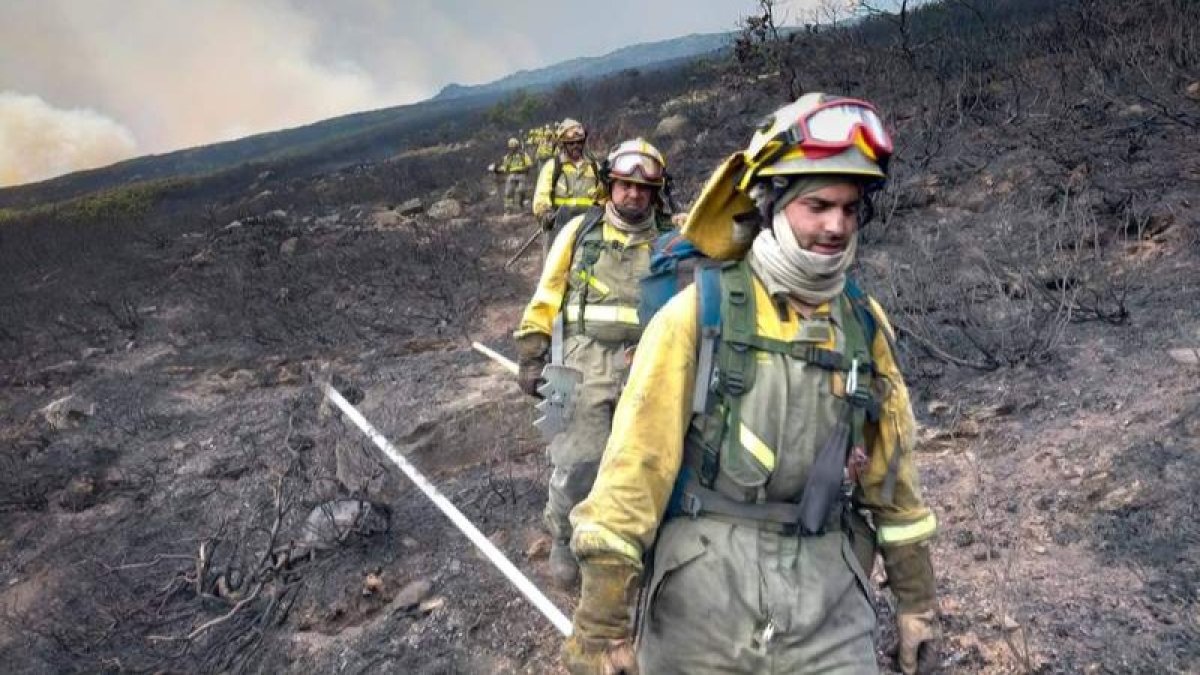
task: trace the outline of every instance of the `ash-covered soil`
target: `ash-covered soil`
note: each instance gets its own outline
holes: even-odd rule
[[[0,520],[0,647],[9,672],[555,672],[559,636],[360,433],[321,399],[320,384],[335,384],[565,611],[575,598],[545,583],[546,538],[538,525],[548,471],[529,406],[506,373],[469,349],[468,337],[511,351],[507,338],[536,275],[535,255],[506,272],[502,265],[532,225],[525,218],[499,218],[483,196],[455,221],[350,208],[337,218],[284,214],[205,232],[182,232],[153,250],[132,242],[120,270],[92,276],[86,263],[33,270],[10,305],[48,324],[22,326],[23,351],[4,363]],[[918,411],[925,423],[919,459],[927,493],[943,524],[936,546],[948,672],[1190,672],[1196,667],[1198,570],[1196,369],[1179,366],[1165,350],[1200,341],[1190,280],[1196,255],[1180,232],[1159,240],[1158,269],[1170,271],[1124,325],[1071,325],[1055,360],[983,373],[932,365],[909,348],[905,357],[941,373],[913,378]],[[865,253],[866,262],[903,251],[889,235]],[[123,325],[96,297],[130,299]],[[887,667],[891,628],[883,621],[880,659]],[[886,592],[880,591],[881,617],[890,617]],[[472,254],[477,263],[439,269]],[[71,396],[57,415],[44,407]]]
[[[539,273],[534,254],[504,268],[533,225],[529,217],[505,218],[476,173],[513,129],[489,128],[467,143],[400,148],[392,160],[338,169],[303,167],[219,177],[127,219],[100,210],[87,222],[46,214],[0,225],[0,662],[5,672],[393,672],[436,673],[557,672],[558,634],[365,438],[322,401],[321,384],[337,387],[565,611],[575,598],[546,584],[541,512],[548,470],[530,406],[506,373],[469,349],[472,338],[512,354],[509,337]],[[903,36],[884,21],[847,35],[817,31],[803,35],[806,86],[875,99],[896,125],[897,154],[877,222],[864,233],[858,276],[889,312],[922,427],[917,462],[942,528],[933,546],[942,610],[945,673],[1200,673],[1200,386],[1200,163],[1200,76],[1194,3],[1039,3],[1008,0],[989,7],[949,3],[950,35],[932,21]],[[557,92],[545,99],[545,119],[586,111],[600,146],[683,116],[682,130],[659,139],[687,204],[712,168],[781,97],[762,76],[710,66],[650,81],[630,72],[594,90]],[[890,598],[880,586],[880,663],[890,669]],[[852,43],[862,57],[843,68],[846,49]]]

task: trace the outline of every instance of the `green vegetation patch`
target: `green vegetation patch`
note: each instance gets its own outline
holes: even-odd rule
[[[174,193],[194,184],[196,180],[189,178],[169,178],[141,182],[122,187],[105,190],[76,198],[39,205],[28,209],[0,209],[0,223],[12,222],[26,218],[41,217],[52,215],[62,220],[82,222],[94,222],[143,218],[157,202],[170,193]]]

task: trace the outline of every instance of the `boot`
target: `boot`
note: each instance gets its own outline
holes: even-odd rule
[[[556,540],[552,546],[549,556],[549,564],[550,574],[553,580],[560,588],[568,590],[572,588],[578,580],[579,570],[577,561],[569,546],[569,541]]]

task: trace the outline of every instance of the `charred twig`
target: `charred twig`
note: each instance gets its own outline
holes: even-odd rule
[[[274,565],[273,554],[277,537],[284,515],[290,506],[283,501],[283,484],[284,476],[281,473],[273,489],[274,495],[274,519],[269,534],[269,538],[257,565],[256,570],[262,570],[273,569]]]
[[[170,641],[193,640],[208,630],[229,620],[235,616],[247,605],[256,600],[263,587],[263,583],[259,583],[248,596],[237,602],[229,612],[203,624],[185,636],[148,636],[147,639],[153,641]]]
[[[955,356],[939,347],[931,340],[914,331],[911,326],[896,317],[892,319],[898,332],[913,338],[935,358],[951,364],[983,371],[993,371],[999,368],[999,364],[993,358],[986,361],[976,361]]]
[[[165,560],[179,559],[186,560],[193,560],[194,556],[183,554],[157,554],[149,561],[138,563],[132,563],[115,566],[111,566],[99,559],[93,558],[94,561],[106,569],[108,573],[126,570],[152,567]]]

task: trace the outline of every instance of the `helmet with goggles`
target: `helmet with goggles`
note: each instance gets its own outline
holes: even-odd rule
[[[557,131],[557,138],[560,143],[585,142],[587,135],[585,127],[581,122],[570,118],[565,118],[559,125]]]
[[[770,222],[769,213],[797,178],[805,176],[843,176],[863,185],[866,199],[865,218],[871,213],[869,193],[883,185],[887,177],[893,142],[876,108],[866,101],[820,93],[810,93],[777,110],[757,126],[748,146],[728,157],[709,178],[689,213],[682,234],[708,256],[719,259],[736,259],[742,257],[751,244],[758,227]]]
[[[756,183],[778,176],[788,177],[813,174],[858,176],[873,184],[886,180],[888,161],[893,151],[893,143],[875,107],[868,102],[818,93],[810,93],[777,110],[759,125],[748,147],[743,153],[745,168],[736,186],[739,191],[747,191]]]
[[[666,162],[661,153],[652,145],[640,137],[620,143],[608,155],[600,170],[601,178],[607,186],[614,180],[619,180],[661,188],[667,183]]]

